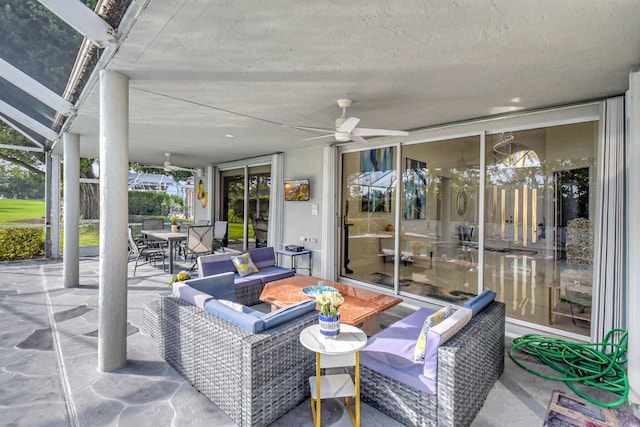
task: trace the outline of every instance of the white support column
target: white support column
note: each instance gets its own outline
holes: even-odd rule
[[[60,258],[60,194],[61,184],[60,179],[61,155],[57,154],[52,154],[52,166],[51,170],[52,174],[51,189],[51,258]]]
[[[340,273],[337,250],[336,230],[344,226],[340,221],[344,218],[344,213],[337,199],[339,193],[336,189],[341,188],[336,182],[337,154],[337,149],[334,145],[323,148],[322,195],[322,203],[320,207],[322,221],[321,240],[321,253],[319,262],[314,262],[314,266],[319,265],[320,276],[334,281]]]
[[[79,228],[80,206],[80,189],[79,176],[80,158],[79,151],[80,147],[79,142],[79,134],[63,133],[64,162],[64,219],[63,223],[64,227],[63,281],[65,288],[74,287],[79,284]]]
[[[215,220],[219,218],[214,216],[214,212],[215,206],[219,203],[217,198],[215,198],[214,189],[215,178],[214,173],[214,169],[213,165],[208,165],[207,168],[206,183],[205,188],[207,189],[209,201],[208,201],[205,212],[205,219],[209,220],[210,224],[214,224]],[[195,213],[195,203],[199,202],[196,197],[197,192],[197,188],[198,182],[201,178],[196,177],[194,180],[194,215]]]
[[[624,221],[627,227],[626,243],[627,247],[627,276],[625,281],[627,288],[627,298],[628,362],[628,372],[630,388],[629,401],[633,408],[636,415],[640,414],[640,310],[634,308],[640,300],[640,263],[632,261],[640,258],[640,223],[635,218],[640,209],[640,200],[637,196],[640,192],[640,72],[633,72],[630,76],[627,104],[628,110],[628,137],[626,165],[626,178],[627,192],[625,197],[627,204]]]
[[[215,221],[221,218],[221,212],[220,180],[218,168],[212,165],[207,165],[207,176],[211,176],[211,186],[209,189],[209,194],[210,202],[212,206],[210,214],[211,216],[206,219],[210,219],[210,224],[214,224]],[[193,201],[195,207],[196,201],[196,193],[197,183],[201,177],[202,173],[199,172],[200,176],[196,176],[194,184]]]
[[[282,238],[284,231],[283,215],[284,199],[284,189],[282,184],[284,180],[283,169],[284,171],[284,161],[282,152],[271,155],[271,182],[269,210],[269,218],[267,234],[268,240],[268,245],[272,246],[277,249],[281,249]],[[278,223],[274,220],[279,217]],[[279,185],[272,184],[277,182]]]
[[[127,288],[127,256],[128,194],[127,178],[128,168],[128,112],[129,108],[128,89],[128,76],[112,71],[102,70],[100,74],[100,164],[101,168],[100,185],[100,243],[99,290],[98,369],[107,372],[117,370],[126,364]]]
[[[51,257],[51,212],[52,190],[51,184],[52,182],[52,167],[51,165],[52,159],[50,151],[45,151],[45,231],[45,257]]]

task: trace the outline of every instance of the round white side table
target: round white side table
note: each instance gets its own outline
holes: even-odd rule
[[[326,338],[320,334],[319,325],[315,324],[304,329],[300,334],[300,340],[303,346],[316,353],[316,376],[309,378],[311,393],[311,408],[315,426],[320,427],[321,421],[321,399],[328,398],[337,398],[344,397],[346,407],[355,426],[360,427],[360,378],[359,351],[367,344],[367,336],[363,331],[354,326],[341,324],[340,329],[340,335],[334,338]],[[349,374],[341,374],[321,375],[321,369],[343,367],[354,366],[355,370],[355,377],[353,381]],[[354,398],[355,404],[355,414],[350,405],[349,398]]]

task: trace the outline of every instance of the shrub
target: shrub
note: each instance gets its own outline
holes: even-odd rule
[[[171,208],[176,205],[182,206],[183,202],[181,198],[177,196],[167,194],[148,191],[128,191],[129,216],[139,215],[147,217],[150,216],[167,216]]]
[[[10,260],[25,259],[44,256],[44,238],[42,228],[6,228],[0,230],[0,260]]]

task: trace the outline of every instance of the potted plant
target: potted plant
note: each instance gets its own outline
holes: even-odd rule
[[[322,293],[318,293],[315,298],[319,309],[319,319],[320,333],[326,338],[336,338],[340,333],[340,316],[339,309],[345,300],[340,293],[335,291],[323,291]]]
[[[177,217],[173,216],[171,222],[171,231],[174,232],[178,232],[180,231],[181,221],[179,221]]]

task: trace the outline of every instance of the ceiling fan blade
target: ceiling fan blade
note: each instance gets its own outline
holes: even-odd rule
[[[307,138],[302,141],[308,141],[318,139],[330,137],[334,136],[331,134],[327,135],[323,135],[315,137]]]
[[[358,136],[405,136],[410,134],[405,131],[390,130],[384,129],[355,128],[351,133]]]
[[[332,134],[336,131],[333,129],[320,128],[312,127],[301,126],[287,125],[283,125],[283,126],[302,130],[306,130],[316,132],[318,132]]]
[[[336,129],[337,132],[351,133],[358,123],[359,123],[360,119],[355,117],[349,117],[338,127]]]
[[[173,165],[169,168],[169,169],[173,171],[183,171],[194,172],[195,170],[193,169],[181,167]]]
[[[367,142],[365,139],[360,136],[351,134],[351,140],[357,143],[364,144],[368,143]]]

